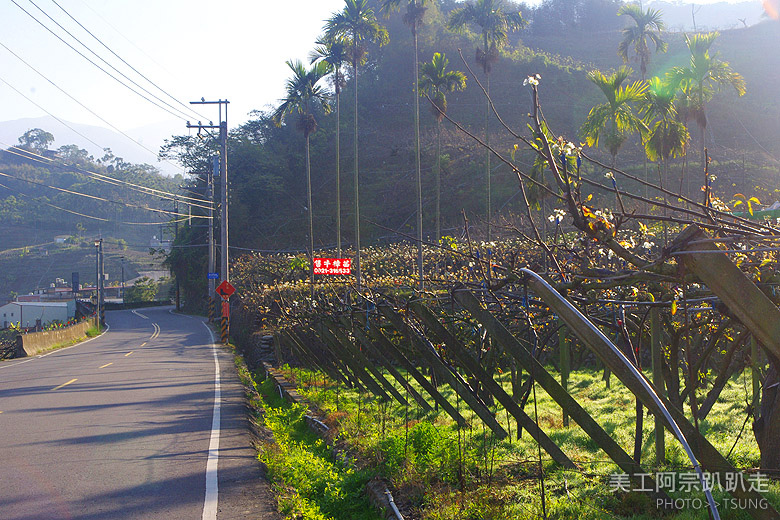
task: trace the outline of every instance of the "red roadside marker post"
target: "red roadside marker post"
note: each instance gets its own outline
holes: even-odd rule
[[[225,280],[217,287],[216,291],[223,299],[222,305],[221,328],[221,340],[223,344],[227,344],[229,339],[229,317],[230,312],[229,301],[230,296],[235,293],[235,288],[229,282]]]

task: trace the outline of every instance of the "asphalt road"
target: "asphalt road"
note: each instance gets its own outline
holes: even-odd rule
[[[43,356],[0,363],[0,520],[96,519],[276,519],[275,505],[250,443],[243,390],[237,380],[232,355],[215,344],[202,319],[173,314],[168,307],[107,313],[110,330],[98,338]]]

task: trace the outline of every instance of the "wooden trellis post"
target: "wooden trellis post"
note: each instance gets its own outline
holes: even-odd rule
[[[436,388],[430,382],[425,376],[418,371],[411,361],[408,360],[405,356],[382,332],[377,326],[371,326],[368,331],[368,335],[377,342],[380,348],[386,353],[390,354],[417,382],[434,400],[438,405],[442,407],[455,422],[461,426],[466,426],[467,422],[462,416]]]
[[[377,369],[374,363],[365,356],[343,332],[335,323],[324,319],[323,323],[332,333],[336,339],[362,367],[372,375],[374,379],[380,383],[382,387],[402,405],[407,406],[408,402],[398,391]]]
[[[500,439],[506,438],[508,434],[495,418],[493,414],[489,409],[463,379],[443,362],[432,346],[422,337],[408,326],[400,315],[389,305],[378,305],[379,310],[403,336],[404,335],[436,372],[440,376],[451,386],[480,418],[494,433]]]
[[[533,277],[528,277],[529,288],[542,298],[550,308],[560,316],[577,336],[596,353],[626,387],[648,408],[657,416],[662,416],[664,412],[640,379],[636,377],[630,369],[624,355],[618,351],[613,350],[613,346],[603,334],[599,334],[586,317],[572,304],[550,286]],[[671,405],[663,396],[658,396],[687,440],[697,459],[705,470],[716,473],[723,483],[729,474],[733,475],[739,472],[688,420],[682,412]],[[750,514],[756,519],[765,520],[775,520],[780,517],[780,513],[770,505],[765,509],[750,506],[754,504],[769,504],[760,492],[750,489],[742,489],[738,486],[730,493],[738,499],[745,500]],[[720,276],[721,272],[713,270],[712,275]],[[664,425],[671,428],[664,416]],[[775,307],[775,313],[780,313]],[[777,324],[780,328],[780,318]]]
[[[536,424],[487,372],[483,369],[479,363],[455,337],[444,326],[430,310],[419,302],[414,301],[409,304],[410,308],[439,340],[445,343],[449,350],[465,369],[481,382],[484,386],[505,408],[514,417],[519,425],[526,429],[529,433],[553,459],[557,463],[564,467],[577,469],[576,465],[563,452]]]
[[[340,356],[333,354],[332,350],[327,344],[318,339],[321,348],[331,356],[322,358],[333,366],[335,370],[346,378],[348,387],[357,389],[360,391],[365,391],[358,378],[350,369],[349,366],[342,361]],[[314,356],[314,350],[308,346],[307,342],[296,332],[288,329],[286,332],[288,337],[297,345],[302,348],[311,355]]]
[[[453,291],[453,296],[472,316],[476,320],[482,324],[493,338],[511,355],[517,359],[531,375],[544,389],[624,472],[632,477],[636,485],[643,486],[642,481],[634,475],[646,473],[641,466],[636,464],[631,457],[592,417],[557,381],[512,334],[509,330],[490,313],[470,291],[463,289]]]
[[[434,410],[423,397],[410,385],[408,385],[406,380],[393,366],[381,351],[381,350],[375,347],[364,331],[357,327],[353,327],[352,332],[355,337],[366,350],[385,367],[388,372],[415,400],[426,412]],[[346,326],[348,324],[346,319],[342,319],[342,323]]]
[[[320,335],[334,350],[336,355],[340,357],[350,368],[370,392],[374,394],[377,398],[384,400],[390,400],[390,398],[381,387],[370,375],[362,364],[352,356],[350,352],[343,346],[333,334],[324,324],[320,323],[317,328]]]
[[[564,327],[560,319],[556,319],[556,324],[559,325],[558,332],[558,340],[560,359],[560,367],[561,385],[566,392],[568,392],[568,385],[571,366],[571,351],[569,342],[567,342],[565,325]],[[569,427],[569,417],[565,410],[562,410],[562,420],[565,427]]]
[[[651,351],[652,379],[653,385],[660,396],[665,398],[666,396],[664,389],[665,385],[663,374],[662,332],[661,325],[660,309],[655,307],[650,310],[651,340]],[[656,465],[660,466],[666,463],[665,450],[665,434],[663,418],[656,414],[654,414],[655,457]]]
[[[752,390],[752,400],[754,420],[758,420],[760,415],[760,402],[761,384],[760,365],[760,351],[755,335],[751,339],[751,368]]]

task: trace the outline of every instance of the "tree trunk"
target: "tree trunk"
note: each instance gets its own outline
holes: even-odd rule
[[[313,212],[312,201],[311,180],[310,157],[310,141],[308,132],[305,137],[306,147],[306,169],[307,191],[308,218],[309,236],[309,250],[310,272],[310,292],[312,299],[314,296],[314,251],[313,228]]]
[[[761,454],[761,470],[780,470],[780,377],[778,377],[778,368],[770,360],[770,368],[765,379],[761,409],[761,417],[752,425]]]
[[[339,87],[340,78],[337,71],[336,78],[337,85],[336,90],[336,118],[337,122],[336,135],[336,190],[337,194],[336,205],[336,211],[337,215],[336,224],[337,246],[337,254],[338,258],[342,258],[341,227],[341,210],[340,187],[340,85]]]
[[[441,195],[441,122],[437,120],[437,134],[436,157],[436,176],[435,180],[436,186],[436,243],[442,238],[441,232],[440,201]]]
[[[487,231],[486,229],[487,242],[491,242],[491,219],[492,215],[491,200],[491,172],[490,159],[491,154],[490,150],[489,131],[490,99],[490,74],[486,72],[486,86],[487,98],[486,103],[485,126],[486,161],[486,174],[487,208],[486,215]],[[488,264],[487,275],[488,279],[491,277],[490,258],[488,258]],[[488,52],[486,45],[486,53]]]
[[[358,88],[357,65],[357,60],[353,57],[353,78],[355,91],[354,92],[354,180],[355,242],[355,281],[358,292],[361,292],[361,273],[360,250],[360,217],[359,194],[358,163]],[[356,35],[353,34],[353,42],[356,41]]]
[[[415,154],[417,209],[418,252],[417,257],[419,284],[419,290],[423,291],[424,287],[423,270],[423,224],[422,201],[421,167],[420,160],[420,138],[419,105],[419,91],[418,40],[415,22],[413,20],[412,32],[414,43],[414,78],[415,116],[414,120],[415,130]]]

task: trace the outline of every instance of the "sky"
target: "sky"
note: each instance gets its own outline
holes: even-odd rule
[[[306,59],[326,18],[343,7],[343,0],[224,0],[217,2],[193,0],[5,0],[0,5],[0,122],[51,115],[66,121],[118,129],[125,132],[149,126],[161,128],[170,135],[187,133],[186,121],[218,121],[217,106],[190,106],[188,101],[229,99],[228,122],[231,129],[246,120],[250,111],[274,106],[283,94],[284,83],[290,72],[284,61],[291,59]],[[133,84],[92,54],[58,27],[47,15],[68,30],[89,48],[147,91],[141,93],[165,109],[158,107],[126,88],[80,56],[41,25],[45,25],[86,56],[126,84]],[[111,51],[152,81],[154,86],[119,60]],[[77,22],[97,37],[100,42],[88,34]],[[46,128],[56,135],[57,128]]]

